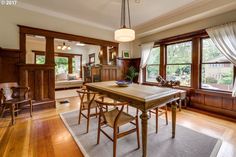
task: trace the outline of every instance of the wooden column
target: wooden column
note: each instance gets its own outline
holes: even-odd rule
[[[160,44],[160,75],[164,78],[166,78],[166,67],[165,52],[165,45],[164,44]]]
[[[52,37],[46,37],[46,59],[45,64],[55,64],[54,57],[54,38]]]
[[[101,46],[101,53],[103,53],[99,55],[102,55],[100,57],[100,61],[102,65],[107,65],[108,64],[107,61],[107,46]]]
[[[200,55],[201,47],[200,49],[201,41],[199,37],[192,39],[192,60],[191,77],[192,78],[191,81],[192,86],[194,89],[198,89],[200,86],[200,81],[199,79],[201,74],[199,73],[201,72],[200,67]]]
[[[20,41],[19,39],[20,45],[20,52],[21,50],[20,57],[20,62],[21,64],[25,64],[26,62],[26,34],[21,32],[20,30]]]
[[[72,62],[72,57],[70,55],[68,58],[68,71],[69,73],[73,73],[73,68],[72,64],[73,60]]]

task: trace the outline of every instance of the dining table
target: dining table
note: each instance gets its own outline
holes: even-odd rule
[[[140,116],[141,120],[142,128],[142,155],[143,157],[147,157],[148,155],[147,149],[148,145],[148,137],[148,122],[149,116],[148,112],[152,109],[156,108],[165,103],[169,103],[171,104],[172,122],[172,138],[175,138],[176,126],[176,114],[177,102],[180,98],[180,90],[171,88],[160,87],[144,85],[140,84],[132,83],[125,87],[121,87],[116,84],[116,81],[103,81],[105,82],[86,83],[85,86],[86,86],[88,90],[94,91],[105,95],[118,101],[125,101],[129,103],[129,105],[140,110],[142,112]]]

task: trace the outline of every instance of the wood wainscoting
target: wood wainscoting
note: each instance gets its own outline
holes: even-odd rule
[[[117,66],[103,65],[102,64],[101,71],[101,81],[106,81],[115,80],[119,80],[121,79],[120,72],[119,68]]]
[[[231,96],[231,93],[220,92],[214,91],[215,92],[203,90],[195,90],[191,97],[191,106],[198,109],[209,111],[215,113],[219,115],[220,114],[225,116],[228,117],[236,118],[236,99]]]
[[[19,66],[20,78],[19,83],[20,81],[20,85],[30,87],[30,93],[35,106],[40,105],[47,105],[47,107],[55,107],[55,71],[54,69],[55,65],[51,65],[43,64],[42,65],[36,64],[20,64]],[[39,107],[42,108],[42,106]]]
[[[18,67],[16,66],[19,62],[20,51],[19,50],[11,49],[4,49],[0,48],[0,83],[13,82],[19,82]]]

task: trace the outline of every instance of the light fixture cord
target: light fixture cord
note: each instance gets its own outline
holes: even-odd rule
[[[121,13],[121,23],[120,27],[123,28],[125,27],[125,0],[122,0]]]
[[[130,13],[129,0],[127,0],[128,13],[129,24],[129,28],[131,28],[131,22],[130,17]]]

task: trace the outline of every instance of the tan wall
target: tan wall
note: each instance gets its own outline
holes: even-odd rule
[[[132,52],[132,57],[140,57],[140,44],[143,43],[160,40],[161,39],[165,38],[182,34],[195,31],[217,25],[223,24],[227,22],[234,21],[236,21],[236,10],[229,12],[216,16],[211,17],[206,19],[195,22],[171,29],[157,33],[151,35],[135,40],[132,44],[133,54]]]

